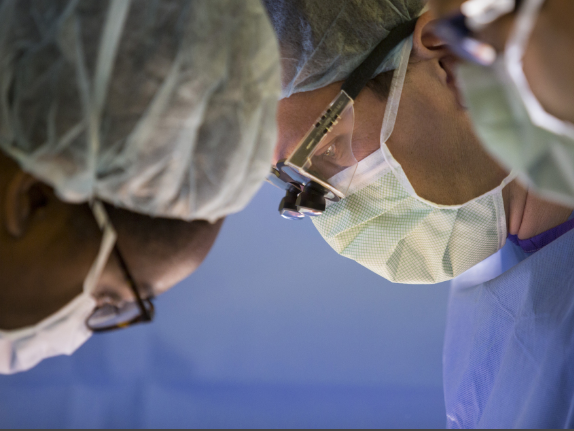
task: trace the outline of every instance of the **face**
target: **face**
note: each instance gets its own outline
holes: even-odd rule
[[[72,205],[60,201],[50,188],[22,171],[0,154],[0,281],[0,329],[6,330],[17,329],[34,324],[56,312],[82,292],[83,282],[98,253],[101,239],[101,234],[88,205]],[[118,234],[117,243],[143,298],[161,294],[190,274],[200,265],[215,241],[223,220],[212,225],[206,222],[191,222],[184,234],[186,241],[180,241],[173,248],[147,243],[133,234],[121,223],[115,226]],[[93,294],[98,304],[110,303],[116,305],[135,300],[116,256],[112,254]],[[110,216],[113,224],[114,210]]]
[[[574,97],[574,57],[568,54],[574,51],[574,28],[571,24],[571,18],[574,14],[574,2],[567,0],[546,0],[543,5],[530,38],[524,57],[524,71],[533,92],[547,112],[565,121],[574,122],[574,106],[571,102]],[[516,16],[514,12],[500,18],[475,35],[476,38],[492,45],[499,53],[503,52],[508,38],[511,33]],[[432,0],[431,5],[436,14],[442,17],[458,12],[465,1],[461,0]]]
[[[484,151],[474,133],[468,116],[460,101],[453,70],[453,58],[442,42],[433,35],[431,24],[434,16],[427,12],[418,20],[414,36],[414,44],[394,130],[387,144],[395,159],[400,163],[418,195],[435,203],[447,205],[462,204],[491,190],[500,184],[506,174]],[[296,94],[280,102],[278,112],[279,140],[275,155],[275,162],[288,157],[315,121],[339,92],[342,83],[335,83],[319,90]],[[355,121],[352,146],[355,157],[359,161],[380,148],[380,135],[386,103],[384,99],[369,88],[364,88],[355,103]]]

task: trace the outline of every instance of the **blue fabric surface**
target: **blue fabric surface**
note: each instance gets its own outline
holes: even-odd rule
[[[525,252],[519,246],[514,244],[510,241],[507,241],[504,247],[496,253],[486,259],[452,280],[451,285],[451,289],[462,289],[475,286],[482,283],[489,281],[499,276],[528,257],[530,255]]]
[[[499,256],[501,272],[509,266],[513,267],[490,281],[474,286],[453,283],[449,304],[443,363],[445,398],[448,428],[569,428],[574,426],[574,298],[574,231],[570,231],[541,250],[516,264],[520,260],[511,246],[505,247],[507,253]]]

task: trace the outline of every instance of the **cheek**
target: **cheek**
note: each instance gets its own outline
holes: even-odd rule
[[[441,78],[441,69],[430,61],[412,68],[412,72],[407,77],[393,133],[387,144],[394,157],[402,166],[410,182],[419,196],[439,204],[453,205],[465,203],[499,184],[498,171],[493,171],[493,164],[484,151],[474,133],[467,113],[459,107],[455,93]]]
[[[365,94],[361,93],[355,105],[355,122],[353,136],[353,153],[357,161],[360,161],[380,148],[380,134],[382,126],[386,104],[371,93],[370,90],[364,90]]]
[[[414,67],[408,75],[403,89],[395,126],[389,146],[393,145],[394,137],[403,142],[414,142],[434,140],[438,139],[444,141],[452,126],[458,122],[462,116],[457,112],[456,99],[451,91],[447,86],[442,84],[434,69],[424,64],[419,67]]]

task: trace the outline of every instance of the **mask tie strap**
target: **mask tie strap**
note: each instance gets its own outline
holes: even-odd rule
[[[416,196],[416,193],[410,182],[402,170],[401,166],[395,160],[386,144],[394,129],[407,71],[413,44],[412,35],[403,45],[399,62],[399,66],[394,72],[383,120],[380,137],[380,149],[384,159],[385,160],[395,176],[412,196]]]
[[[95,288],[108,261],[110,255],[116,242],[117,234],[110,221],[103,204],[99,201],[94,201],[91,206],[92,211],[100,229],[102,232],[103,236],[98,255],[87,276],[84,282],[83,288],[84,292],[88,293],[92,292]]]
[[[381,131],[381,145],[387,142],[394,129],[399,106],[403,88],[413,43],[412,35],[410,38],[405,41],[401,51],[399,66],[394,73],[391,85],[389,96],[385,110],[382,128]]]

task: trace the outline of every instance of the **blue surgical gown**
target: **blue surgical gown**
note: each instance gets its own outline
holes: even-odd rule
[[[443,363],[445,398],[448,428],[570,428],[574,426],[574,229],[530,256],[523,253],[520,248],[509,242],[501,251],[453,282],[449,304]],[[477,276],[491,280],[476,284]]]

